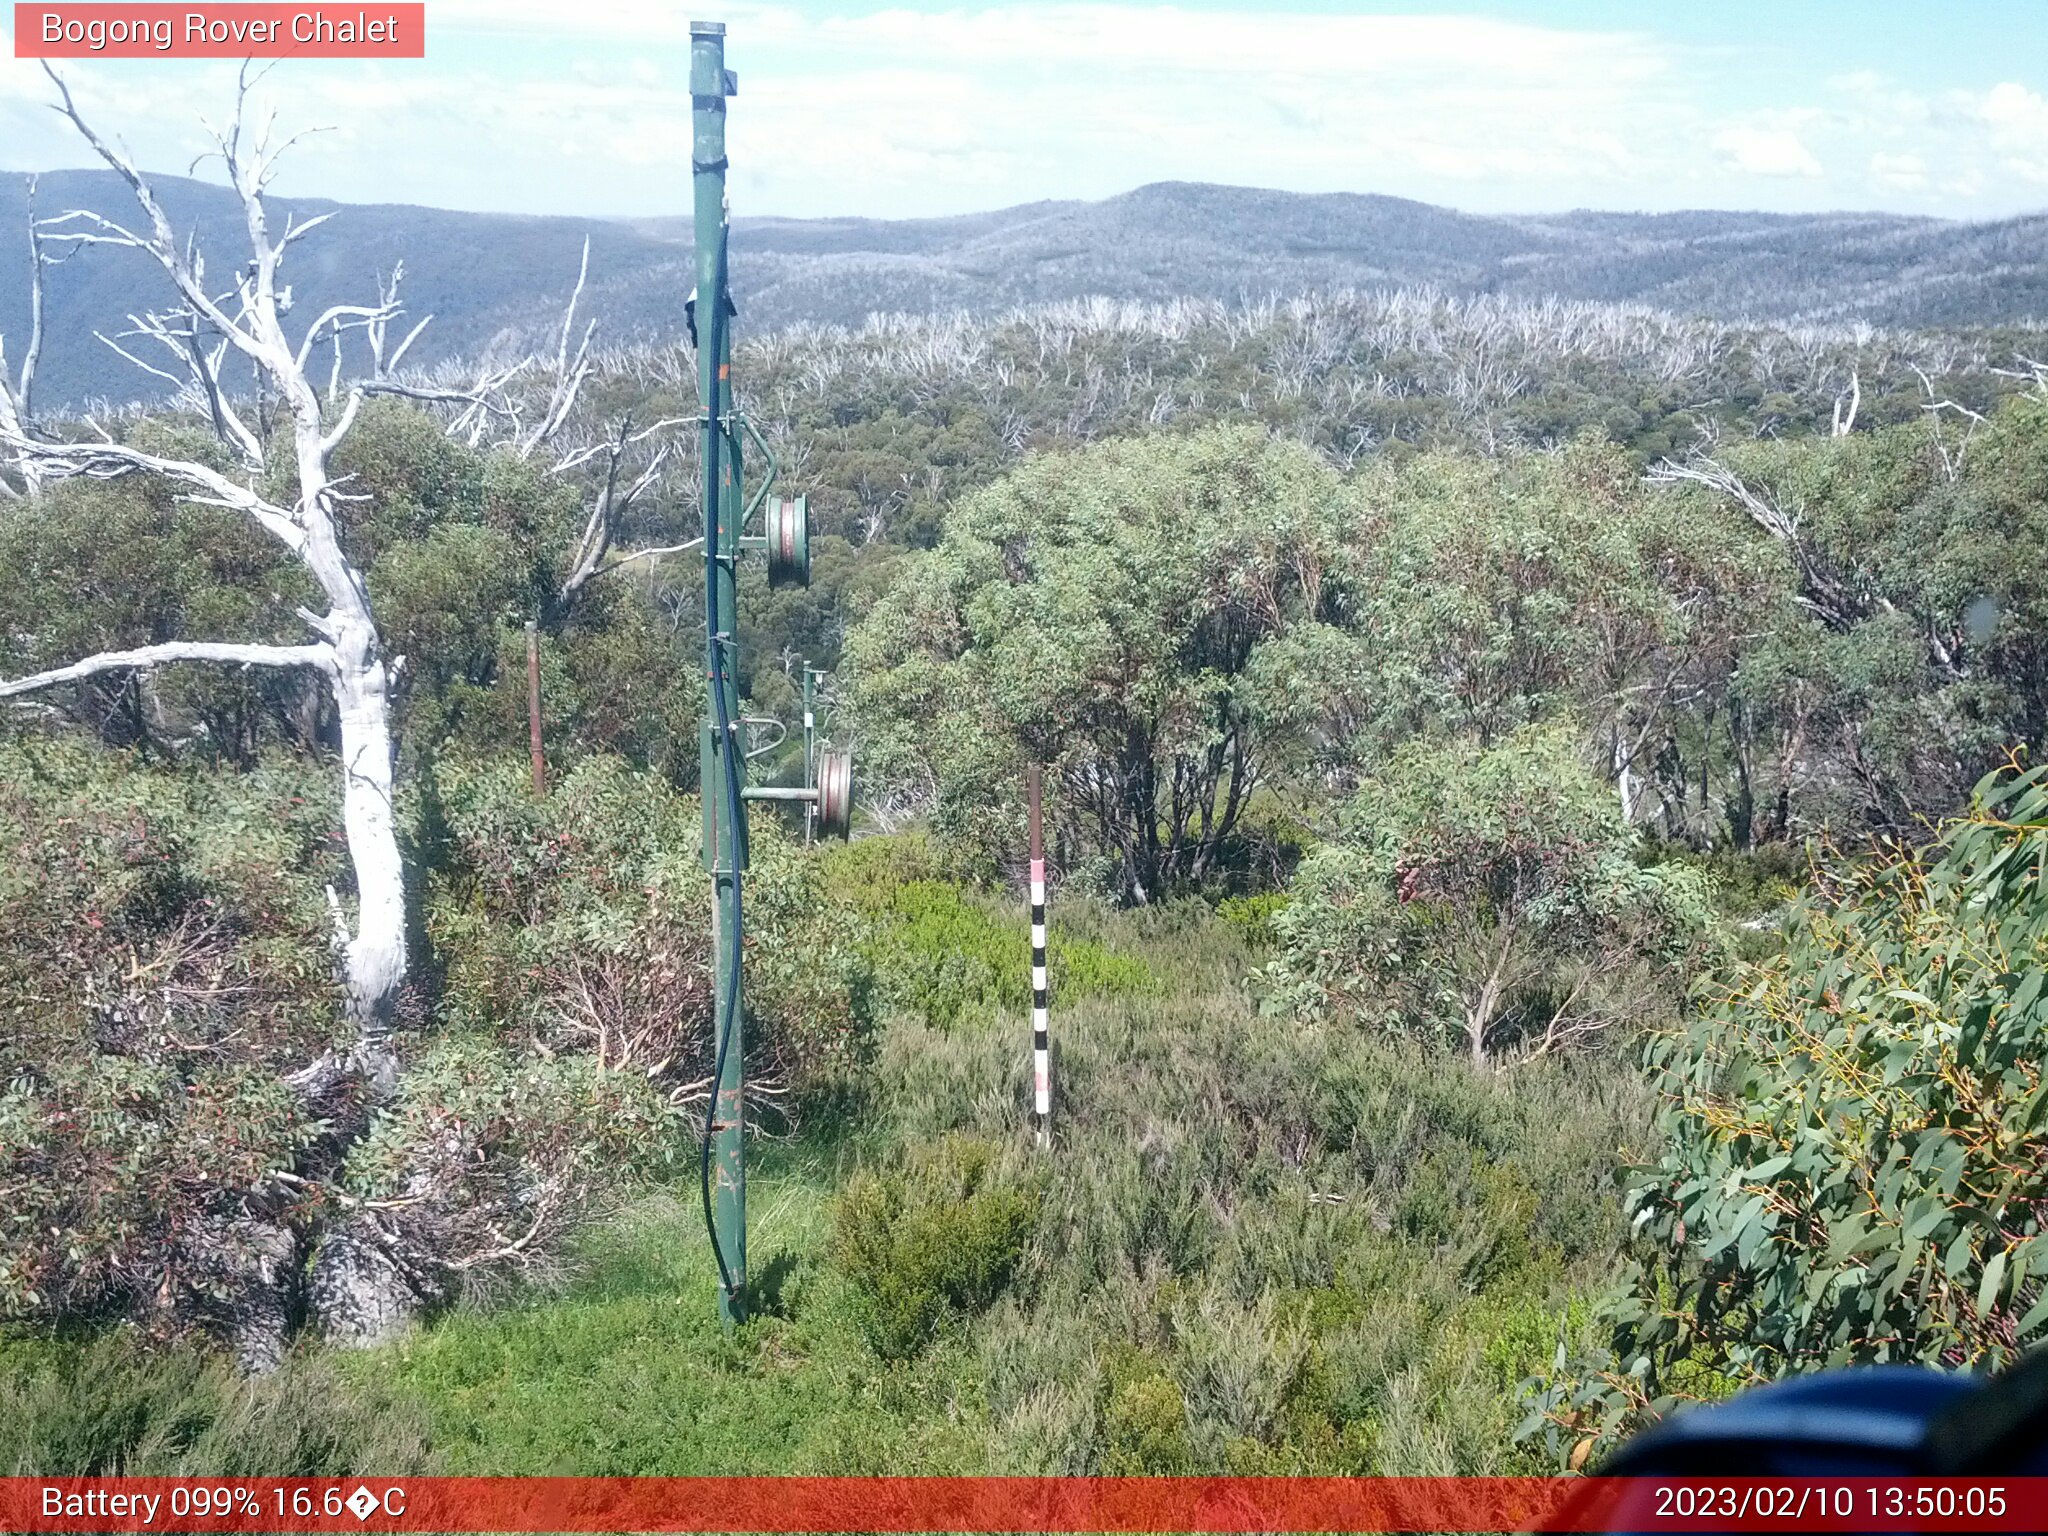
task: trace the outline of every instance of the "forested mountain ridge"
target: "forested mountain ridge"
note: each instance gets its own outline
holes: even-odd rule
[[[277,199],[272,203],[277,225],[338,212],[317,238],[295,249],[285,272],[305,324],[332,302],[352,302],[403,261],[403,295],[409,314],[435,317],[413,353],[419,361],[475,356],[543,313],[557,314],[574,281],[584,237],[591,239],[591,264],[614,337],[635,318],[629,304],[616,301],[603,285],[630,273],[641,293],[671,295],[688,291],[685,255],[619,225],[598,221],[467,214],[397,204],[343,205],[319,199]],[[155,399],[164,392],[92,335],[96,330],[118,340],[140,295],[153,292],[154,262],[138,251],[94,246],[48,271],[46,335],[38,391],[44,408],[66,408],[94,399]],[[155,177],[152,185],[176,229],[192,231],[200,248],[225,265],[246,245],[240,204],[226,187],[178,177]],[[0,328],[10,358],[18,359],[28,333],[27,176],[0,174],[0,246]],[[59,171],[40,176],[35,191],[35,210],[43,218],[81,206],[128,224],[135,218],[132,199],[112,171]],[[679,311],[681,299],[663,299]]]
[[[966,216],[909,220],[742,218],[735,223],[735,275],[749,330],[802,322],[856,325],[873,312],[995,314],[1019,305],[1081,297],[1241,299],[1345,288],[1430,288],[1451,296],[1503,295],[1621,302],[1722,319],[1941,327],[2010,324],[2048,312],[2048,220],[2035,216],[1972,224],[1872,213],[1796,215],[1703,211],[1651,215],[1584,211],[1542,216],[1482,216],[1381,195],[1295,193],[1191,183],[1158,183],[1097,202],[1043,202]],[[591,237],[591,296],[613,339],[672,335],[690,279],[687,219],[598,220],[467,213],[401,205],[341,205],[318,199],[274,199],[279,215],[339,212],[293,277],[302,303],[323,304],[404,260],[410,312],[436,316],[414,357],[424,364],[530,341],[572,285],[583,237]],[[134,253],[97,248],[49,274],[49,346],[42,378],[45,404],[133,398],[140,387],[131,369],[89,335],[119,330],[138,277]],[[230,239],[240,216],[225,188],[164,177],[157,181],[175,223],[195,223],[203,241]],[[80,206],[119,216],[125,191],[109,172],[59,171],[42,176],[36,206],[46,214]],[[19,346],[28,329],[24,240],[0,241],[0,332]],[[0,230],[23,227],[27,177],[0,175]]]

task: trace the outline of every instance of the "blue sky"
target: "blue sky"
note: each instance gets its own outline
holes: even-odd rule
[[[1698,207],[1875,208],[1979,219],[2048,207],[2048,4],[1978,0],[1695,0],[1692,4],[1514,0],[1441,6],[1316,0],[1028,5],[953,3],[672,4],[669,0],[429,0],[425,61],[286,63],[265,82],[286,126],[333,128],[295,151],[278,190],[345,198],[574,215],[674,212],[686,205],[685,29],[692,13],[724,19],[742,90],[731,116],[734,204],[739,213],[939,215],[1055,197],[1103,197],[1155,179],[1209,180],[1311,191],[1387,192],[1484,212]],[[221,112],[232,67],[204,60],[68,65],[82,101],[150,167],[182,170],[205,144],[198,120]],[[81,163],[34,63],[0,57],[0,167],[21,170]]]

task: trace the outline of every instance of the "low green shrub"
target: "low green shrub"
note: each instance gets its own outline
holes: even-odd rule
[[[878,895],[916,881],[963,880],[967,871],[957,867],[943,847],[923,832],[908,831],[867,837],[838,845],[826,844],[820,857],[821,877],[827,889],[839,899],[864,908],[872,905]]]
[[[934,1026],[944,1026],[973,1005],[991,1005],[1004,996],[1014,1005],[1019,999],[1023,967],[1029,960],[1014,929],[1008,930],[954,887],[934,881],[912,881],[890,891],[887,906],[878,913],[869,948],[884,996],[900,1010],[916,1015]]]
[[[1043,1462],[1069,1470],[1328,1475],[1474,1474],[1540,1470],[1537,1453],[1512,1446],[1515,1380],[1554,1351],[1560,1319],[1607,1284],[1625,1231],[1612,1171],[1647,1126],[1647,1094],[1628,1066],[1602,1056],[1524,1062],[1511,1070],[1477,1071],[1418,1042],[1251,1016],[1242,995],[1208,989],[1199,972],[1166,965],[1149,944],[1139,952],[1174,982],[1162,997],[1081,1005],[1054,1020],[1063,1051],[1044,1211],[1013,1298],[978,1325],[996,1422],[1063,1438]],[[944,1063],[947,1085],[878,1073],[892,1102],[915,1099],[918,1125],[962,1125],[992,1136],[1021,1113],[1019,1097],[981,1086],[989,1072],[1017,1075],[1014,1035],[1005,1054],[982,1047],[1001,1023],[963,1023],[946,1037],[925,1031],[904,1064]],[[1168,1395],[1153,1374],[1172,1381],[1187,1423],[1184,1453],[1166,1433]],[[1081,1404],[1043,1393],[1049,1379],[1087,1393]]]
[[[432,781],[432,807],[440,848],[423,907],[435,961],[442,972],[441,1021],[460,1030],[593,1059],[601,1070],[643,1074],[666,1090],[706,1078],[713,1056],[711,903],[699,856],[701,814],[697,799],[615,757],[591,755],[536,800],[522,759],[444,766]],[[818,865],[763,815],[752,822],[746,905],[750,1077],[803,1094],[858,1067],[871,1047],[870,970],[855,940],[855,914],[822,885]]]
[[[1028,921],[1019,903],[1013,915],[998,915],[991,902],[956,883],[936,846],[920,835],[868,838],[827,854],[827,888],[852,903],[867,921],[862,947],[884,1006],[943,1029],[971,1009],[1024,1008],[1030,1004]],[[1143,961],[1084,938],[1062,935],[1055,926],[1047,939],[1050,985],[1063,1002],[1090,997],[1127,997],[1157,992],[1160,981]]]
[[[615,1206],[630,1186],[620,1175],[627,1170],[656,1168],[676,1151],[677,1136],[670,1106],[643,1072],[608,1071],[591,1055],[549,1057],[508,1053],[491,1040],[450,1034],[427,1045],[400,1081],[395,1100],[351,1150],[340,1173],[347,1196],[384,1205],[380,1226],[387,1249],[409,1260],[418,1275],[439,1275],[475,1291],[510,1273],[531,1281],[554,1279],[572,1235]]]
[[[1101,1381],[1101,1407],[1098,1421],[1104,1474],[1115,1476],[1144,1475],[1185,1475],[1193,1470],[1193,1456],[1188,1434],[1187,1407],[1183,1391],[1171,1373],[1170,1363],[1154,1351],[1120,1343],[1108,1350]]]
[[[164,1334],[223,1322],[223,1280],[245,1261],[249,1192],[297,1205],[267,1182],[271,1169],[290,1168],[321,1132],[315,1116],[281,1078],[337,1043],[343,1025],[323,889],[344,881],[331,776],[290,760],[264,761],[244,774],[165,769],[68,740],[0,742],[0,1153],[0,1320],[133,1315]]]
[[[904,1360],[916,1354],[952,1319],[980,1312],[992,1303],[1014,1276],[1037,1215],[1037,1188],[1007,1167],[996,1144],[949,1136],[891,1168],[857,1173],[841,1194],[835,1212],[835,1258],[854,1288],[856,1322],[869,1344],[884,1360]]]
[[[1647,868],[1669,863],[1690,867],[1702,873],[1718,914],[1728,921],[1753,921],[1781,911],[1800,896],[1814,872],[1808,849],[1786,843],[1767,843],[1746,851],[1719,846],[1703,851],[1682,843],[1646,837],[1637,858]]]
[[[1685,979],[1711,950],[1710,891],[1698,869],[1638,862],[1639,838],[1604,779],[1586,767],[1570,729],[1552,723],[1529,727],[1495,742],[1415,740],[1394,753],[1343,809],[1343,834],[1304,861],[1287,907],[1275,917],[1282,952],[1262,971],[1269,1009],[1349,1022],[1457,1046],[1479,1065],[1626,1036],[1676,1013]]]
[[[1283,892],[1265,892],[1252,895],[1226,897],[1218,904],[1216,911],[1218,918],[1239,934],[1248,948],[1258,951],[1270,950],[1277,944],[1279,936],[1273,920],[1287,908],[1289,897]]]
[[[226,1357],[190,1346],[147,1349],[132,1330],[114,1329],[87,1341],[0,1344],[0,1476],[250,1476],[295,1477],[422,1473],[434,1469],[423,1421],[413,1404],[370,1382],[347,1378],[321,1356],[290,1357],[281,1369],[262,1378],[243,1375]]]

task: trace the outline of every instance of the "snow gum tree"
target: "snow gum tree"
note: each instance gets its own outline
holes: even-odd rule
[[[1064,850],[1099,867],[1100,883],[1124,899],[1147,903],[1203,880],[1213,869],[1290,731],[1292,704],[1263,681],[1260,656],[1297,627],[1327,621],[1338,600],[1336,474],[1310,450],[1249,428],[1098,444],[1084,453],[1041,455],[955,508],[936,549],[918,557],[847,642],[864,747],[880,784],[933,805],[940,830],[993,857],[1013,849],[1023,762],[1036,758],[1058,773],[1055,815]]]
[[[325,215],[272,231],[263,198],[280,152],[266,129],[251,141],[245,137],[241,96],[232,122],[215,136],[219,154],[244,210],[250,256],[225,287],[208,277],[203,254],[178,236],[148,181],[130,159],[93,128],[55,74],[64,115],[132,192],[142,217],[134,229],[87,209],[51,216],[39,227],[39,238],[70,246],[111,245],[142,251],[160,267],[170,292],[167,304],[135,319],[138,336],[158,343],[182,367],[179,375],[145,364],[200,404],[236,461],[232,473],[200,460],[159,455],[112,440],[58,441],[10,409],[0,416],[0,442],[30,493],[67,479],[155,475],[173,483],[184,499],[245,513],[253,533],[281,543],[318,586],[326,611],[300,610],[311,639],[293,646],[188,639],[98,654],[0,684],[0,698],[21,695],[106,672],[198,661],[249,667],[311,668],[324,676],[339,724],[343,816],[357,899],[352,924],[336,902],[335,919],[346,956],[348,1010],[358,1034],[349,1065],[388,1092],[397,1070],[389,1036],[393,1005],[407,970],[404,886],[393,799],[390,693],[393,679],[362,574],[343,551],[336,518],[348,497],[328,469],[376,378],[356,388],[331,422],[306,371],[315,344],[352,329],[368,339],[379,379],[399,360],[411,335],[385,356],[386,327],[402,312],[391,284],[374,304],[332,306],[310,321],[295,341],[285,330],[290,288],[279,279],[289,248],[326,219]],[[285,409],[281,434],[255,409],[228,396],[229,358],[239,358]]]
[[[287,326],[293,299],[283,271],[295,245],[332,214],[273,225],[264,196],[286,142],[244,125],[248,76],[214,145],[243,212],[246,254],[224,273],[210,269],[197,241],[180,236],[145,174],[92,124],[54,71],[58,110],[127,186],[139,216],[126,223],[88,208],[43,216],[31,224],[31,278],[39,295],[46,266],[106,246],[141,252],[161,274],[162,301],[130,315],[131,328],[106,343],[176,389],[173,406],[209,425],[215,442],[137,431],[124,441],[94,423],[39,424],[29,394],[41,329],[0,404],[0,479],[16,516],[33,517],[70,482],[137,479],[165,486],[181,502],[238,514],[252,543],[283,551],[294,572],[304,638],[293,644],[185,637],[108,649],[0,681],[0,699],[20,699],[79,681],[188,663],[316,673],[330,701],[347,875],[324,885],[325,919],[341,968],[344,1030],[294,1035],[306,1055],[263,1062],[262,1124],[234,1129],[255,1101],[225,1088],[220,1131],[182,1189],[200,1191],[222,1176],[208,1164],[224,1136],[250,1152],[231,1174],[250,1195],[238,1205],[172,1206],[173,1244],[212,1255],[204,1285],[246,1363],[263,1367],[279,1358],[298,1276],[299,1202],[322,1175],[305,1161],[322,1137],[329,1164],[397,1098],[401,1065],[393,1025],[408,966],[406,887],[394,793],[393,682],[401,661],[388,657],[363,572],[348,551],[343,517],[357,494],[330,468],[369,394],[414,392],[391,378],[424,321],[391,345],[391,327],[401,314],[395,272],[368,303],[334,305]],[[24,1137],[6,1137],[10,1175],[45,1176],[54,1199],[104,1161],[91,1089],[139,1135],[157,1136],[180,1097],[177,1083],[66,1085],[62,1053],[45,1063],[48,1094],[12,1105]],[[343,1221],[326,1225],[310,1272],[312,1305],[323,1328],[341,1338],[375,1335],[418,1301]],[[124,985],[144,978],[183,989],[192,956],[222,956],[223,976],[237,974],[233,940],[218,929],[225,908],[166,892],[156,910],[187,912],[196,926],[161,969],[137,956]],[[165,1024],[140,1057],[95,1038],[90,1056],[97,1069],[174,1048],[199,1061],[224,1048]],[[47,1305],[55,1267],[9,1248],[10,1304]],[[152,1198],[105,1236],[115,1253],[167,1212]],[[336,357],[327,397],[310,382],[309,361],[324,346]],[[366,353],[358,383],[340,388],[343,342]],[[98,1031],[134,1015],[134,1007],[102,1001]],[[167,1307],[182,1289],[172,1265],[160,1289]],[[108,1285],[133,1284],[117,1260]],[[259,906],[251,921],[272,922],[275,907]],[[148,843],[146,816],[134,836]]]

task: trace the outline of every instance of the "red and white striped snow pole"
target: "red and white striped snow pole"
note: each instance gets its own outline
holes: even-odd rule
[[[1034,762],[1027,769],[1030,851],[1029,880],[1034,1090],[1033,1124],[1039,1146],[1048,1144],[1051,1089],[1048,990],[1046,909],[1046,878],[1041,811],[1041,768]]]

